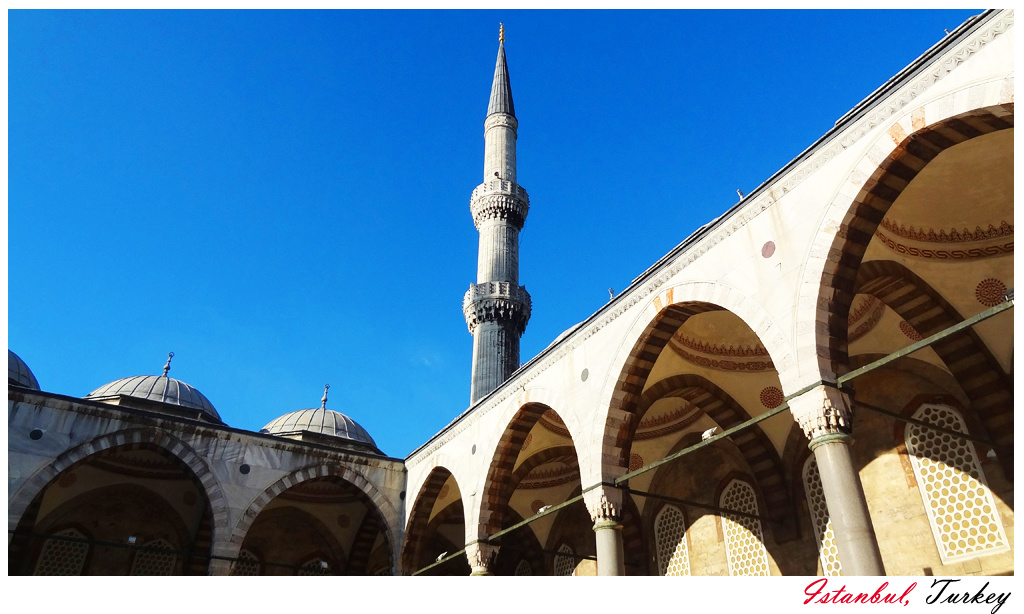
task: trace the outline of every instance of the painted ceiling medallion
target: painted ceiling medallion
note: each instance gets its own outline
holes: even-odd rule
[[[629,472],[635,471],[639,469],[644,466],[644,459],[640,454],[636,453],[631,453],[629,463]]]
[[[537,514],[542,507],[546,504],[540,500],[534,500],[531,504],[530,508],[533,513]]]
[[[976,287],[975,294],[978,301],[983,305],[989,307],[995,306],[1003,302],[1006,292],[1006,286],[1002,281],[992,278],[988,278],[981,281]]]
[[[774,386],[770,386],[763,389],[760,394],[760,401],[767,409],[773,409],[781,405],[785,400],[782,390]]]
[[[438,494],[438,499],[443,499],[447,497],[449,493],[450,489],[449,484],[445,483],[441,488]]]

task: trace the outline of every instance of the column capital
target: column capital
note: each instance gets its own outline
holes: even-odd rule
[[[485,575],[493,575],[492,569],[500,547],[495,545],[484,543],[486,542],[475,541],[466,546],[466,555],[472,570],[472,575],[478,576]]]
[[[788,401],[791,412],[808,439],[812,441],[827,435],[849,435],[852,431],[852,421],[853,415],[851,397],[833,384],[823,383]]]
[[[617,524],[621,520],[622,512],[623,495],[621,489],[604,485],[584,494],[584,500],[592,518],[595,523],[595,529],[611,527],[613,523]]]

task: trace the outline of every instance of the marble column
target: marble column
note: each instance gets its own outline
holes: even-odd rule
[[[595,523],[593,528],[595,532],[597,563],[597,575],[602,576],[625,576],[624,553],[621,518],[622,500],[622,494],[620,490],[612,488],[602,488],[591,492],[598,493],[598,497],[591,497],[592,501],[588,501],[588,508]]]
[[[885,575],[884,568],[859,475],[851,457],[852,405],[849,396],[833,385],[823,384],[789,400],[790,410],[810,441],[810,448],[815,456],[844,575]]]

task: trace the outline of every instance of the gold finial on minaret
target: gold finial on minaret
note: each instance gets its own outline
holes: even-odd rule
[[[499,43],[503,43],[504,41],[504,32],[503,23],[499,21]]]

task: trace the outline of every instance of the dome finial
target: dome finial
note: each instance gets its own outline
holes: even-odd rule
[[[324,390],[324,394],[321,400],[322,402],[321,409],[326,409],[326,403],[328,399],[328,394],[327,394],[330,387],[330,385],[329,384],[325,384]]]
[[[174,352],[169,352],[168,355],[167,363],[165,365],[163,369],[163,376],[166,377],[169,371],[170,367],[171,360],[174,356]]]
[[[499,43],[503,43],[504,41],[504,32],[503,23],[499,21]]]

